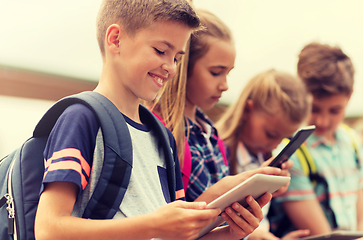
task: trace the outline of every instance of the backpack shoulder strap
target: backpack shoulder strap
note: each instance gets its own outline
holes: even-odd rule
[[[225,146],[222,139],[219,136],[217,142],[217,143],[220,149],[221,153],[223,157],[224,163],[227,167],[228,166],[228,162],[226,153]]]
[[[315,163],[309,152],[307,147],[305,143],[303,143],[295,152],[298,159],[302,167],[302,169],[305,175],[308,176],[309,176],[310,180],[312,180],[312,175],[317,173],[317,171]],[[290,140],[291,139],[286,138],[282,140],[282,141],[287,144]],[[312,181],[315,182],[315,180]]]
[[[191,162],[192,164],[191,153],[190,148],[188,142],[188,140],[185,136],[185,142],[184,159],[182,168],[182,172],[183,176],[182,175],[183,180],[183,184],[185,193],[186,193],[188,186],[190,178],[191,172]]]
[[[95,92],[83,92],[78,94],[66,97],[59,101],[45,114],[36,127],[33,134],[35,136],[41,136],[48,135],[53,127],[55,122],[64,110],[72,104],[77,103],[83,104],[90,108],[95,114],[99,122],[102,131],[104,143],[104,162],[99,180],[83,215],[84,218],[103,219],[109,219],[113,217],[119,207],[127,188],[131,174],[132,162],[132,147],[131,138],[125,121],[121,113],[112,102],[100,94]]]
[[[140,105],[139,111],[140,113],[140,117],[143,117],[148,120],[152,127],[155,131],[163,147],[167,170],[167,175],[170,197],[173,202],[176,198],[176,185],[175,166],[175,162],[170,144],[169,134],[167,132],[166,128],[160,120],[148,109],[144,106]]]
[[[356,158],[357,167],[359,168],[361,167],[360,158],[360,154],[357,141],[355,137],[352,132],[351,128],[347,125],[343,123],[342,122],[343,130],[344,128],[350,137],[351,137],[353,146],[355,152]]]

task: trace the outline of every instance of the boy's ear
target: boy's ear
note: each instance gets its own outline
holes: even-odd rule
[[[117,54],[119,53],[120,39],[120,35],[122,32],[122,31],[121,27],[117,24],[113,24],[109,26],[106,32],[106,39],[105,43],[107,50],[108,48],[111,53]]]

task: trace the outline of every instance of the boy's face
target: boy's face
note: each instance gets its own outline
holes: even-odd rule
[[[338,94],[328,97],[322,98],[318,98],[314,97],[312,105],[312,112],[310,116],[309,124],[317,126],[314,132],[314,136],[321,136],[326,138],[329,140],[334,140],[334,134],[339,124],[344,120],[345,114],[345,109],[348,103],[350,96],[343,94]]]
[[[191,33],[191,29],[185,25],[173,22],[160,21],[153,24],[148,28],[142,29],[132,36],[125,34],[120,35],[119,48],[120,52],[115,63],[117,71],[117,76],[118,80],[129,93],[137,98],[149,101],[154,99],[157,93],[166,81],[170,79],[175,75],[177,62],[185,52],[186,43]]]
[[[188,76],[186,87],[186,99],[190,106],[197,106],[204,109],[210,109],[218,102],[223,92],[228,89],[227,78],[228,73],[233,69],[236,55],[234,44],[232,42],[218,39],[217,38],[209,37],[208,43],[209,49],[206,54],[196,61],[190,76]]]

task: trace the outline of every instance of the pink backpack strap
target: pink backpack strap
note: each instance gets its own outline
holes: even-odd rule
[[[191,157],[191,153],[187,138],[185,136],[185,145],[184,160],[182,168],[182,176],[183,184],[185,192],[186,192],[188,185],[191,173],[191,165],[192,161]]]
[[[222,139],[218,137],[217,143],[220,149],[221,153],[222,154],[225,165],[228,166],[228,162],[226,154],[225,146]]]

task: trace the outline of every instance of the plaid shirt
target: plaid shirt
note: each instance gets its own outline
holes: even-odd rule
[[[337,225],[340,228],[352,230],[356,230],[357,224],[357,211],[356,207],[357,201],[357,191],[363,188],[363,176],[362,167],[357,168],[356,156],[351,136],[348,134],[347,130],[340,126],[336,132],[336,142],[333,144],[326,143],[323,138],[318,138],[313,135],[308,138],[306,142],[309,152],[314,160],[318,174],[324,177],[328,184],[328,192],[330,200],[330,206],[334,213]],[[286,193],[278,197],[279,201],[292,201],[316,198],[322,203],[327,197],[325,188],[318,184],[315,188],[309,179],[303,172],[300,162],[295,154],[290,158],[295,163],[291,171],[291,181],[288,189]],[[356,133],[355,136],[357,142],[360,154],[359,159],[362,160],[362,146]],[[328,217],[328,220],[332,226],[333,219]]]
[[[186,194],[186,201],[193,201],[203,193],[208,188],[221,179],[229,174],[228,167],[224,163],[222,154],[217,143],[218,138],[217,131],[214,127],[212,122],[208,118],[201,110],[197,109],[196,118],[199,124],[203,126],[204,130],[198,125],[194,123],[188,118],[185,129],[187,135],[189,127],[189,135],[188,142],[191,153],[192,163],[190,179]]]

